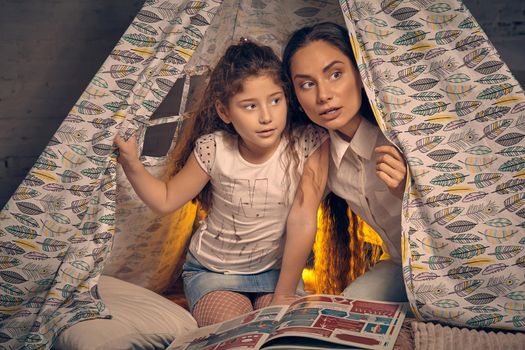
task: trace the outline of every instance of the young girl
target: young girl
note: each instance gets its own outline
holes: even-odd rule
[[[405,182],[406,172],[405,161],[397,149],[387,140],[379,129],[367,101],[352,51],[347,30],[333,23],[326,22],[298,30],[291,37],[284,51],[283,60],[284,70],[294,88],[293,104],[298,110],[297,114],[329,130],[331,151],[328,187],[335,194],[344,200],[343,204],[332,196],[327,197],[332,209],[336,208],[337,212],[326,211],[337,222],[333,226],[337,232],[329,237],[332,241],[325,245],[326,255],[331,261],[328,271],[336,276],[328,283],[336,284],[332,291],[340,290],[356,275],[349,271],[351,264],[355,270],[364,270],[366,261],[362,242],[357,242],[354,217],[350,238],[347,233],[349,222],[346,213],[348,207],[370,225],[381,237],[390,259],[379,262],[369,271],[351,283],[343,292],[346,296],[392,301],[402,301],[406,299],[401,267],[401,203]]]
[[[189,118],[182,138],[170,158],[173,165],[172,177],[166,182],[157,179],[148,173],[139,161],[134,137],[127,141],[119,136],[114,140],[120,151],[119,161],[136,192],[147,205],[160,214],[170,213],[196,197],[208,215],[192,237],[183,271],[184,289],[189,306],[200,327],[223,321],[267,305],[288,303],[294,299],[301,273],[312,246],[316,231],[318,207],[325,187],[328,164],[328,146],[326,133],[318,127],[293,125],[287,117],[287,103],[284,83],[281,79],[281,62],[270,48],[249,42],[243,42],[229,47],[211,74],[210,79],[196,110]]]

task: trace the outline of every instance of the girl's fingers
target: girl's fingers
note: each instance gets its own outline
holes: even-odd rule
[[[115,145],[119,148],[121,148],[122,144],[124,141],[122,137],[118,134],[117,134],[114,139],[114,141]]]
[[[133,135],[126,141],[124,138],[117,133],[117,134],[114,139],[114,142],[117,147],[122,148],[120,147],[125,147],[129,145],[131,146],[135,146],[136,144],[136,137]]]

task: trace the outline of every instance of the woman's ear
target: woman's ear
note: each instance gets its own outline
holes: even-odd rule
[[[224,123],[229,124],[231,123],[231,119],[229,118],[229,114],[227,109],[218,99],[215,103],[215,108],[219,116]]]

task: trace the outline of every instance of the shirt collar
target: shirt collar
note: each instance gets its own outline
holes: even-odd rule
[[[344,140],[338,133],[333,130],[329,130],[331,146],[331,154],[336,167],[339,168],[343,158],[349,148],[359,156],[365,159],[370,160],[372,156],[377,140],[379,129],[363,118],[352,139],[349,141]]]

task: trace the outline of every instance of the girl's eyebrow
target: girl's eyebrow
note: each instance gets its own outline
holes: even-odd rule
[[[242,103],[247,102],[251,102],[257,99],[255,98],[248,98],[246,99],[240,100],[237,102]],[[278,95],[282,95],[283,93],[283,91],[277,91],[270,94],[269,97],[272,97]]]
[[[332,67],[333,66],[339,63],[343,64],[343,62],[338,60],[335,60],[331,62],[324,67],[323,66],[322,72],[324,73],[331,69]],[[310,78],[310,76],[306,74],[295,74],[293,78],[293,79],[300,78]]]

